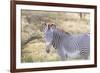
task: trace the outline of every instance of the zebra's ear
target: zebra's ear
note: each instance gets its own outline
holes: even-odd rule
[[[42,27],[45,27],[47,25],[46,22],[43,22],[42,25]]]
[[[54,26],[56,24],[52,23],[51,22],[50,26]]]
[[[54,24],[50,25],[55,28],[56,28],[56,25]]]
[[[41,22],[41,26],[40,31],[43,31],[46,27],[47,23],[46,25],[46,22]]]

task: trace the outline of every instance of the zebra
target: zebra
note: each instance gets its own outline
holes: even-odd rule
[[[53,46],[57,51],[58,55],[59,55],[61,60],[65,60],[69,58],[74,58],[79,56],[80,58],[84,59],[88,59],[89,58],[90,48],[90,35],[88,33],[84,34],[74,35],[67,32],[65,32],[56,27],[56,25],[54,24],[49,24],[45,23],[44,33],[44,37],[46,45],[46,52],[49,53],[50,51],[51,46]]]

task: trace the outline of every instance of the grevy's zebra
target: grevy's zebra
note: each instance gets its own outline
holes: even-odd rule
[[[48,53],[50,50],[51,44],[56,50],[57,48],[57,52],[61,58],[61,60],[65,60],[67,58],[71,57],[71,58],[75,57],[80,56],[81,58],[88,59],[89,53],[90,49],[89,51],[90,47],[90,38],[89,34],[84,34],[76,35],[72,35],[63,31],[59,30],[61,29],[55,28],[57,27],[53,24],[45,24],[44,35],[45,40],[46,44],[46,49]]]

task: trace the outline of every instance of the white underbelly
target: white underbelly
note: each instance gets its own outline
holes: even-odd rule
[[[74,58],[79,56],[80,52],[79,50],[71,52],[70,52],[63,48],[63,53],[69,57]]]

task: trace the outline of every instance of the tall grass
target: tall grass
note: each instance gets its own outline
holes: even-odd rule
[[[88,13],[81,13],[84,15],[81,19],[80,14],[80,13],[63,12],[59,12],[45,11],[36,11],[26,10],[22,10],[21,15],[22,15],[21,18],[22,22],[21,20],[21,48],[22,46],[21,54],[22,54],[21,58],[21,62],[37,62],[54,61],[59,61],[59,57],[57,53],[56,54],[56,50],[52,47],[50,53],[46,53],[46,48],[44,40],[43,30],[42,30],[43,28],[42,23],[46,22],[49,23],[55,23],[57,26],[58,27],[71,34],[90,33],[88,32],[90,32],[90,27],[89,29],[90,22],[89,24],[90,20],[89,15]]]

